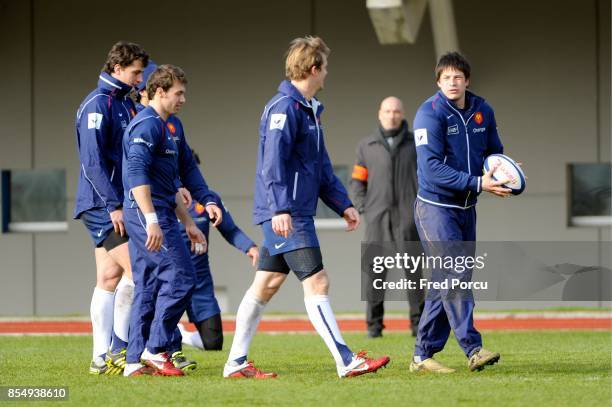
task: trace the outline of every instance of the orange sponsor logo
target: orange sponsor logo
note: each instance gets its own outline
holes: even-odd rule
[[[477,112],[474,117],[475,122],[479,125],[483,123],[484,119],[484,118],[481,112]]]
[[[200,204],[201,203],[196,203],[194,208],[196,212],[196,213],[200,215],[204,213],[205,209],[204,205]]]
[[[174,125],[172,124],[174,123],[167,123],[167,126],[171,134],[174,135],[176,131],[176,129]]]

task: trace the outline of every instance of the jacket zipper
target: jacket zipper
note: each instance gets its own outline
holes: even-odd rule
[[[470,148],[468,128],[467,124],[470,120],[473,115],[473,113],[467,120],[464,120],[463,116],[447,101],[446,100],[447,105],[459,116],[464,125],[467,147],[467,156],[468,174],[472,175],[471,174],[470,155]],[[465,200],[464,207],[466,207],[470,196],[471,192],[469,189]]]
[[[298,175],[299,175],[297,171],[295,173],[294,180],[293,195],[293,199],[295,202],[296,198],[297,191],[298,179]]]
[[[128,122],[131,121],[131,117],[129,112],[125,105],[124,105],[123,101],[121,102],[122,106],[126,112],[127,116]]]
[[[311,102],[312,109],[314,117],[314,119],[317,131],[317,152],[321,151],[320,150],[320,132],[319,125],[317,117],[318,103],[315,103]]]

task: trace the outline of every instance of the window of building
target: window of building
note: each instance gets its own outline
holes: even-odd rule
[[[612,165],[609,163],[578,163],[568,165],[568,222],[570,226],[592,226],[596,227],[607,226],[612,226]]]
[[[66,213],[66,185],[64,169],[53,169],[49,170],[2,170],[2,232],[51,232],[67,230]]]

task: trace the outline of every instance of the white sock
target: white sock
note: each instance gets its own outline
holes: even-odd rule
[[[239,364],[244,362],[248,353],[249,347],[263,313],[266,303],[258,299],[247,290],[240,304],[236,317],[236,329],[228,359],[228,362],[237,361]]]
[[[114,332],[119,338],[125,342],[128,342],[128,337],[131,309],[133,300],[134,282],[130,279],[124,276],[121,279],[115,291],[114,310]]]
[[[144,366],[143,364],[139,363],[127,363],[124,369],[123,375],[125,376],[129,376],[130,374]]]
[[[310,320],[317,332],[323,339],[328,348],[332,354],[337,365],[344,366],[350,364],[353,355],[344,341],[340,332],[327,295],[315,295],[304,298],[304,300],[307,312]]]
[[[93,292],[90,310],[93,338],[93,358],[106,353],[110,346],[113,324],[113,312],[114,292],[106,291],[96,287]]]
[[[165,353],[160,353],[154,354],[150,352],[146,347],[141,355],[141,359],[157,361],[161,361],[162,362],[166,361],[166,357]]]
[[[182,339],[182,343],[188,345],[198,348],[203,350],[204,348],[202,340],[198,332],[191,332],[186,330],[183,324],[179,323],[178,327],[181,333]]]

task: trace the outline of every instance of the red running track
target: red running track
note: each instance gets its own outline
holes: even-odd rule
[[[510,316],[506,318],[476,319],[475,324],[479,330],[509,331],[528,330],[612,330],[612,317],[602,318],[554,318],[538,317],[514,318]],[[87,321],[1,321],[0,326],[0,335],[13,334],[86,334],[91,333],[91,324]],[[257,331],[268,332],[315,332],[308,320],[287,318],[276,320],[262,320]],[[339,319],[338,323],[342,331],[366,332],[366,326],[362,319]],[[386,331],[408,331],[408,320],[390,319],[385,321]],[[233,332],[235,328],[234,320],[223,322],[224,331]],[[188,329],[194,329],[190,323]]]

